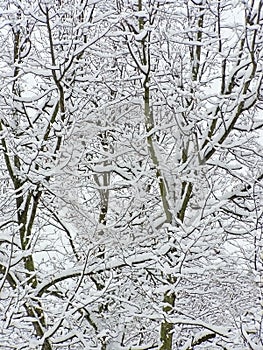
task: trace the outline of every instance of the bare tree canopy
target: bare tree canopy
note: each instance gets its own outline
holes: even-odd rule
[[[263,278],[262,156],[263,62],[263,2],[259,0],[177,0],[5,0],[0,3],[0,182],[0,349],[73,350],[204,350],[263,350],[262,288]]]

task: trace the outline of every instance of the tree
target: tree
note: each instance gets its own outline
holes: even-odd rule
[[[204,1],[125,0],[84,2],[76,1],[39,2],[17,1],[2,5],[1,41],[3,49],[1,103],[1,165],[3,201],[1,205],[2,224],[1,245],[2,340],[1,346],[13,348],[60,349],[196,349],[258,349],[262,345],[261,322],[261,242],[262,214],[260,199],[262,195],[261,148],[259,138],[262,122],[259,117],[262,106],[262,1],[219,1],[212,3]]]

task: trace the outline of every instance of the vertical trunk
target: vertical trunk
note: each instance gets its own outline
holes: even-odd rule
[[[176,296],[174,292],[170,290],[169,290],[164,293],[163,304],[164,302],[163,312],[167,315],[167,319],[163,320],[160,331],[160,339],[161,343],[160,350],[172,350],[173,346],[173,333],[174,323],[170,322],[168,318],[171,313],[173,312]],[[173,284],[177,281],[176,280],[172,275],[168,276],[168,280],[169,284]]]
[[[38,190],[35,190],[35,194],[30,190],[24,192],[24,182],[19,177],[22,167],[19,155],[15,153],[13,157],[9,155],[13,153],[9,151],[8,143],[3,137],[2,142],[4,158],[9,175],[13,185],[16,196],[15,202],[17,215],[17,222],[19,227],[20,245],[22,251],[30,251],[32,235],[32,230],[36,215],[40,198],[42,193]],[[34,301],[29,299],[27,303],[24,303],[24,307],[28,316],[33,319],[32,323],[36,336],[41,339],[45,335],[46,325],[45,318],[42,306],[40,302],[35,303]],[[36,288],[38,284],[33,255],[29,254],[23,258],[23,262],[25,270],[25,274],[26,286],[32,288]],[[21,63],[20,52],[21,38],[22,34],[21,30],[17,28],[13,30],[14,40],[13,60],[15,64]],[[17,64],[14,69],[14,82],[12,88],[12,92],[14,96],[20,96],[19,84],[17,80],[19,76],[20,70]],[[44,340],[42,347],[42,350],[51,350],[52,346],[48,340]],[[14,111],[14,119],[19,127],[19,115],[18,117]],[[4,130],[2,124],[0,124],[0,130]],[[18,15],[18,19],[20,19],[20,15]]]
[[[150,52],[150,32],[141,42],[142,48],[142,63],[144,67],[148,67],[143,83],[144,93],[144,107],[145,127],[147,134],[146,138],[149,154],[152,162],[155,168],[156,174],[163,210],[165,217],[165,222],[172,223],[172,214],[169,202],[169,190],[168,185],[162,172],[161,165],[156,150],[156,138],[153,131],[155,126],[153,112],[150,106],[151,101],[150,90],[151,55]],[[173,333],[172,333],[174,325],[166,319],[164,319],[161,325],[160,332],[161,350],[172,350],[173,340]],[[169,290],[164,293],[163,301],[164,305],[163,310],[164,314],[168,317],[173,310],[175,299],[175,292]],[[175,283],[175,279],[172,275],[167,276],[168,283],[172,285]],[[139,26],[140,30],[144,30],[144,24],[142,19],[139,19]],[[138,0],[138,10],[142,12],[142,2]]]
[[[158,182],[159,190],[161,198],[163,210],[165,215],[166,220],[167,224],[172,222],[172,215],[168,199],[168,187],[162,172],[155,148],[155,137],[152,131],[154,127],[154,122],[153,113],[150,109],[150,90],[149,86],[150,82],[149,75],[148,73],[145,78],[144,85],[144,108],[145,122],[145,126],[147,133],[147,144],[150,156],[153,164],[156,170],[156,178]]]

